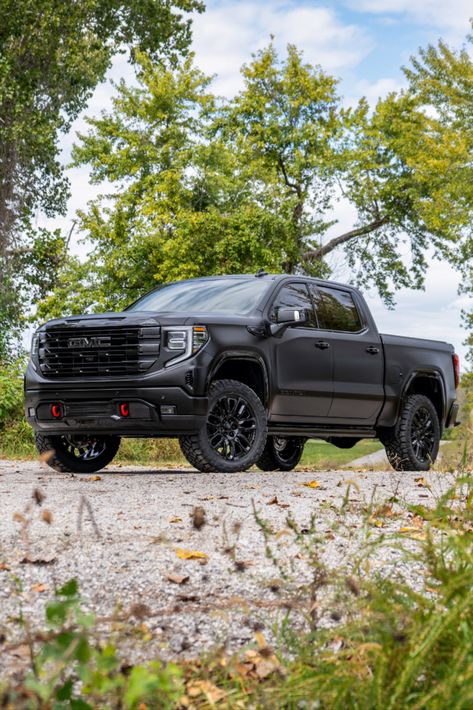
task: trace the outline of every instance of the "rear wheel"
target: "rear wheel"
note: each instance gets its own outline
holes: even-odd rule
[[[305,441],[304,437],[286,437],[268,436],[265,447],[261,456],[258,460],[256,465],[263,471],[289,471],[295,468],[300,460],[304,449]]]
[[[51,468],[61,472],[86,473],[92,473],[101,469],[111,462],[118,450],[121,438],[115,436],[47,435],[35,433],[35,441],[38,452],[44,454],[50,452],[50,456],[46,461]]]
[[[395,470],[402,471],[427,471],[436,460],[439,448],[440,436],[440,426],[437,413],[432,401],[423,395],[409,395],[405,401],[397,423],[394,428],[380,435],[381,440],[385,447],[388,460]]]
[[[236,380],[216,380],[211,386],[209,392],[209,407],[206,425],[196,434],[181,436],[180,441],[181,450],[191,465],[203,472],[219,471],[228,473],[246,470],[254,464],[260,457],[266,442],[267,427],[265,410],[260,399],[250,387]]]

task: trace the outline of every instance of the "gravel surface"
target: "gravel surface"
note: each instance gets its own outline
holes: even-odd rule
[[[429,504],[452,483],[452,475],[441,473],[422,474],[379,471],[303,471],[284,473],[201,474],[189,469],[168,470],[112,465],[96,476],[58,474],[41,463],[0,461],[0,644],[0,672],[19,666],[21,653],[12,646],[25,637],[19,619],[22,614],[33,630],[44,628],[44,609],[57,587],[73,577],[77,578],[85,606],[101,617],[131,615],[126,632],[121,628],[120,649],[130,662],[160,655],[166,657],[186,657],[220,646],[231,652],[253,641],[256,629],[272,637],[273,623],[287,613],[290,598],[311,575],[307,557],[287,525],[288,514],[305,531],[315,517],[321,559],[331,569],[342,570],[369,538],[393,533],[409,523],[408,514],[383,518],[381,527],[366,510],[389,499]],[[403,577],[414,584],[420,572],[402,561],[395,548],[371,553],[370,570]],[[271,543],[288,578],[265,554],[264,536],[255,519],[254,508],[274,532]],[[205,524],[199,529],[194,528],[192,514],[196,505],[205,509]],[[180,559],[177,550],[205,552],[206,559]],[[304,614],[294,614],[295,623],[303,623]],[[331,602],[327,591],[326,610],[330,617]],[[103,622],[107,634],[114,629]]]

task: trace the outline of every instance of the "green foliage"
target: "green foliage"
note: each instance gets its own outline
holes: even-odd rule
[[[34,671],[27,674],[23,683],[28,699],[25,703],[18,697],[13,696],[15,707],[34,708],[53,707],[57,710],[86,710],[101,706],[118,706],[131,709],[144,702],[149,702],[149,708],[173,708],[182,692],[181,672],[175,665],[153,662],[146,666],[135,665],[127,676],[122,672],[120,661],[113,646],[109,644],[101,644],[96,641],[94,632],[95,620],[94,614],[83,612],[76,579],[72,579],[56,591],[55,599],[46,606],[46,621],[51,631],[34,660]]]
[[[23,388],[19,365],[12,363],[8,365],[0,366],[0,427],[7,421],[18,417],[18,413],[22,411],[23,403]]]
[[[473,196],[471,192],[471,147],[456,122],[431,112],[426,97],[415,88],[385,97],[372,111],[363,98],[354,109],[343,109],[334,78],[305,62],[295,47],[289,45],[286,59],[281,60],[271,44],[242,69],[244,89],[227,103],[211,95],[210,80],[194,67],[191,56],[177,68],[168,62],[154,62],[145,53],[136,53],[139,88],[130,88],[120,82],[111,113],[89,120],[90,130],[73,152],[76,165],[90,165],[93,182],[114,184],[114,192],[92,202],[87,213],[80,214],[80,227],[93,247],[89,260],[82,264],[70,259],[62,267],[56,289],[39,305],[41,318],[84,310],[120,309],[143,291],[168,280],[213,274],[255,271],[259,266],[271,271],[305,272],[322,276],[330,274],[329,254],[341,253],[355,282],[375,286],[387,303],[392,303],[394,290],[403,287],[422,288],[427,265],[426,254],[458,264],[461,252],[466,263],[473,213]],[[337,202],[343,198],[355,208],[357,217],[352,230],[335,236]]]
[[[190,39],[190,21],[181,13],[203,9],[198,0],[145,0],[131,3],[120,0],[82,0],[74,3],[45,0],[0,0],[0,108],[1,122],[0,145],[0,167],[2,178],[0,189],[0,324],[2,335],[0,354],[6,351],[5,329],[15,335],[15,324],[25,307],[22,280],[18,278],[18,258],[28,252],[28,261],[46,281],[39,288],[48,290],[54,270],[42,271],[41,254],[37,254],[37,244],[31,236],[31,223],[36,210],[40,209],[48,216],[64,212],[68,195],[68,183],[59,160],[59,136],[68,131],[73,120],[86,105],[95,87],[103,78],[113,56],[129,48],[132,61],[135,48],[145,50],[154,58],[164,53],[175,62],[180,52],[185,51]],[[44,243],[44,231],[37,238]]]
[[[437,46],[429,46],[419,52],[419,56],[411,59],[411,66],[405,69],[405,73],[410,83],[412,92],[423,104],[434,107],[439,123],[451,136],[457,151],[457,160],[450,165],[443,204],[443,210],[447,214],[452,210],[457,214],[462,211],[467,214],[465,207],[473,205],[473,124],[471,118],[473,114],[473,62],[470,51],[465,47],[458,51],[453,50],[444,41],[439,41]],[[473,273],[471,262],[473,251],[473,234],[471,228],[471,217],[459,221],[458,228],[463,234],[452,260],[463,273],[462,291],[473,294]],[[464,322],[468,331],[469,359],[473,361],[473,312],[464,312]],[[469,160],[465,160],[462,156],[469,156]],[[468,41],[473,41],[471,34]]]

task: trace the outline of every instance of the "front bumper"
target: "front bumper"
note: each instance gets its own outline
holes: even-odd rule
[[[180,387],[129,387],[111,388],[49,389],[27,387],[25,391],[25,412],[28,421],[35,431],[53,434],[92,434],[97,433],[115,435],[126,437],[167,437],[196,432],[205,424],[208,405],[207,397],[193,396]],[[122,416],[120,406],[125,402],[128,406],[128,416]],[[55,418],[52,412],[53,405],[58,405],[61,417]],[[174,407],[172,414],[164,413],[168,407]]]

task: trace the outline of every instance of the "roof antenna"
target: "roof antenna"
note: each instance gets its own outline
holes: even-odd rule
[[[256,272],[255,277],[259,278],[262,277],[266,276],[269,274],[262,268],[261,268]]]

